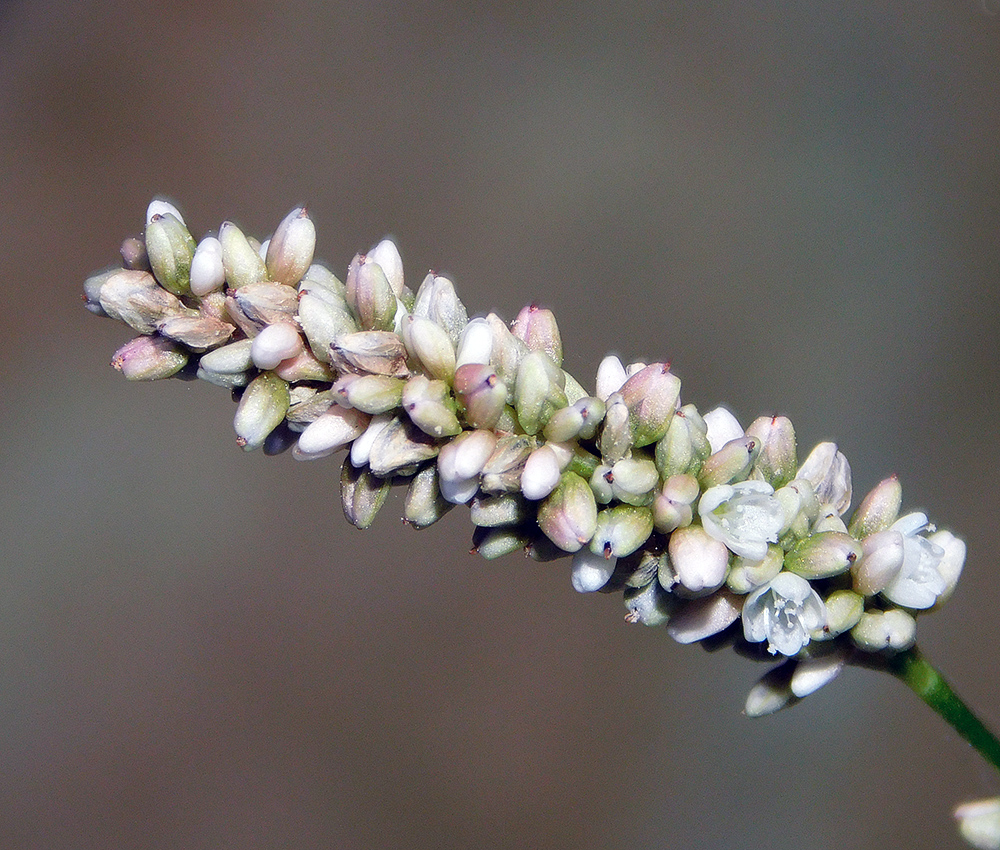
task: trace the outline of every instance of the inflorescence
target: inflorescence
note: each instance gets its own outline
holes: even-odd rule
[[[953,592],[965,560],[965,544],[948,531],[936,531],[922,512],[900,515],[902,488],[894,476],[879,482],[847,520],[852,491],[850,465],[834,443],[821,443],[799,464],[792,424],[785,416],[762,416],[744,429],[724,407],[704,413],[680,401],[680,381],[665,363],[623,365],[615,355],[601,361],[592,394],[562,367],[562,341],[552,312],[531,304],[509,326],[494,314],[470,320],[449,279],[431,272],[414,292],[405,286],[400,252],[388,239],[350,261],[344,283],[314,258],[315,229],[304,208],[293,210],[262,245],[228,222],[196,244],[175,206],[155,199],[148,209],[144,236],[122,243],[123,266],[94,275],[84,284],[87,308],[130,325],[141,334],[116,352],[111,364],[132,381],[192,374],[240,395],[234,424],[239,446],[313,460],[347,449],[340,478],[344,515],[359,528],[370,526],[393,484],[407,485],[403,519],[417,529],[431,525],[457,504],[470,504],[475,551],[490,559],[521,549],[540,560],[572,556],[572,585],[581,592],[622,588],[629,622],[663,626],[681,644],[731,636],[738,648],[786,657],[749,693],[747,714],[763,715],[796,701],[832,679],[853,653],[895,653],[914,646],[917,613],[936,608]]]

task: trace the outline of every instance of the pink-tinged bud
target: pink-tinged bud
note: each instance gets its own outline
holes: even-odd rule
[[[533,304],[523,308],[512,324],[512,333],[526,344],[529,350],[545,352],[556,365],[560,366],[562,362],[562,343],[554,315],[551,311]]]
[[[411,315],[404,318],[402,326],[402,337],[407,350],[413,359],[431,378],[448,381],[454,377],[456,360],[454,347],[447,333],[432,320]]]
[[[633,446],[640,447],[656,442],[664,436],[677,408],[681,383],[679,379],[669,371],[669,364],[655,363],[644,368],[627,379],[619,391],[629,411]]]
[[[396,297],[382,268],[376,263],[371,261],[364,255],[358,255],[348,268],[345,292],[346,301],[356,316],[360,327],[366,330],[390,331],[394,328],[397,305]]]
[[[847,460],[834,443],[824,442],[816,446],[800,467],[796,477],[807,480],[811,483],[822,510],[832,510],[838,515],[843,515],[850,505],[852,494],[851,471]]]
[[[123,268],[135,270],[151,271],[144,241],[135,237],[128,237],[121,243],[120,252],[122,258]]]
[[[755,463],[753,473],[776,489],[782,487],[795,477],[797,466],[796,443],[794,429],[790,420],[784,416],[758,418],[746,429],[746,436],[755,437],[760,441],[761,450]]]
[[[507,389],[492,366],[473,363],[457,367],[454,377],[454,390],[459,403],[465,408],[465,418],[468,424],[475,428],[490,429],[495,427],[505,407],[507,395]]]
[[[291,383],[307,381],[314,381],[328,383],[334,380],[335,375],[328,365],[320,361],[308,350],[302,350],[296,355],[280,362],[273,370],[278,376]]]
[[[539,351],[530,351],[520,360],[514,391],[514,404],[519,423],[525,432],[532,435],[539,433],[554,411],[567,405],[565,393],[565,375],[549,357],[546,353]]]
[[[851,567],[855,591],[864,596],[872,596],[882,591],[899,574],[904,558],[904,548],[903,537],[900,532],[887,529],[868,536],[861,542],[862,554]]]
[[[707,425],[694,405],[685,405],[674,413],[665,435],[656,445],[655,454],[655,462],[662,478],[667,479],[674,475],[686,473],[697,476],[703,462],[712,452],[707,436]]]
[[[459,342],[456,362],[457,368],[469,364],[490,364],[493,346],[493,331],[487,319],[483,318],[475,318],[470,321],[463,330]]]
[[[188,354],[170,340],[160,337],[141,336],[127,343],[116,351],[111,361],[111,365],[123,374],[126,379],[134,381],[150,381],[169,377],[175,374],[187,364]]]
[[[99,299],[101,307],[108,316],[120,320],[141,333],[152,334],[161,322],[169,318],[190,313],[177,297],[160,287],[149,272],[128,270],[119,270],[110,276],[100,288]]]
[[[282,379],[270,372],[264,372],[250,382],[243,393],[234,420],[234,426],[237,436],[237,444],[248,451],[252,450],[262,445],[265,439],[283,420],[290,404],[288,384]]]
[[[701,491],[696,477],[686,474],[677,474],[666,480],[651,505],[655,528],[662,533],[669,533],[678,528],[691,524],[693,517],[693,504]]]
[[[267,269],[257,250],[239,228],[231,222],[227,221],[220,226],[219,237],[223,252],[223,262],[227,281],[230,288],[235,289],[251,284],[265,281],[267,277]]]
[[[697,599],[687,601],[677,609],[667,626],[667,631],[674,640],[682,644],[690,644],[712,636],[724,630],[739,618],[743,602],[743,597],[737,596],[724,588],[712,595]]]
[[[511,435],[500,437],[492,454],[483,467],[481,486],[484,492],[492,494],[520,492],[522,472],[528,457],[535,446],[534,439],[523,435]]]
[[[296,327],[289,323],[283,322],[266,326],[253,340],[251,350],[251,357],[257,368],[264,370],[274,369],[278,364],[287,359],[294,357],[303,351],[303,341]]]
[[[198,245],[192,258],[190,270],[190,288],[193,295],[203,297],[214,291],[222,289],[225,283],[225,270],[223,262],[223,249],[220,241],[216,237],[206,236]]]
[[[752,437],[740,437],[729,442],[706,459],[700,470],[699,477],[702,486],[706,489],[736,481],[745,480],[760,451],[759,439]]]
[[[405,377],[409,374],[406,364],[406,350],[402,342],[396,334],[385,331],[362,331],[339,336],[331,346],[331,364],[339,371],[356,371],[401,377]]]
[[[861,539],[889,528],[898,517],[902,499],[902,489],[897,477],[894,475],[879,482],[864,498],[852,517],[848,531],[855,537]]]
[[[561,469],[557,454],[551,446],[547,444],[533,450],[527,458],[520,479],[521,489],[525,497],[531,500],[540,500],[549,495],[556,487],[560,481]]]
[[[526,354],[528,349],[523,342],[512,334],[505,322],[493,313],[489,313],[486,319],[492,333],[492,341],[490,363],[497,370],[498,374],[508,388],[508,404],[512,404],[514,399],[514,388],[521,358]]]
[[[233,325],[205,315],[181,316],[169,318],[160,323],[158,330],[161,335],[182,344],[189,349],[198,353],[219,347],[228,341],[236,329]]]
[[[294,286],[300,281],[312,262],[316,240],[315,227],[304,207],[300,207],[291,211],[282,221],[269,241],[265,261],[268,274],[270,280],[290,286]]]
[[[458,344],[462,331],[468,323],[468,317],[465,307],[456,295],[453,283],[445,277],[429,273],[417,291],[412,312],[414,316],[429,319],[445,331],[453,347]]]
[[[426,528],[436,522],[455,506],[441,497],[438,482],[437,464],[427,464],[412,479],[406,493],[403,516],[405,522],[418,529]]]
[[[182,296],[190,292],[190,269],[196,246],[193,238],[183,223],[175,216],[169,213],[164,215],[154,215],[147,225],[145,235],[145,242],[149,263],[153,273],[162,286],[175,295]]]
[[[614,572],[617,562],[617,558],[606,558],[602,555],[595,554],[588,549],[583,549],[575,553],[572,562],[571,582],[574,589],[578,592],[584,593],[597,591],[604,587]]]
[[[370,416],[360,411],[332,405],[328,411],[317,418],[304,429],[299,436],[297,445],[293,451],[293,457],[297,460],[310,460],[325,457],[348,445],[365,432],[371,420]]]
[[[375,517],[387,498],[391,485],[391,480],[373,475],[368,469],[356,469],[348,459],[344,461],[341,476],[341,500],[345,517],[351,524],[360,529],[369,528],[374,521]]]
[[[404,273],[402,260],[397,247],[391,239],[385,238],[367,254],[368,260],[378,264],[382,269],[389,283],[393,293],[397,298],[403,294],[404,284]]]
[[[699,596],[716,590],[724,584],[729,564],[729,551],[724,544],[708,535],[700,526],[690,525],[675,530],[670,536],[668,546],[671,566],[681,587],[690,594]]]
[[[542,531],[556,546],[567,552],[576,552],[589,542],[596,529],[597,509],[593,493],[585,479],[572,472],[564,472],[557,486],[538,507],[537,522]]]
[[[787,554],[785,560],[785,570],[808,579],[827,578],[841,574],[851,568],[862,555],[862,545],[848,534],[834,531],[828,531],[814,534],[798,542]]]
[[[457,418],[455,401],[451,398],[446,382],[431,380],[423,375],[415,375],[406,382],[402,390],[401,405],[412,422],[421,430],[432,437],[441,438],[457,435],[463,430]]]
[[[653,530],[652,514],[648,508],[627,505],[623,504],[604,509],[598,513],[596,529],[590,543],[590,551],[608,558],[627,556],[639,549],[646,541]]]

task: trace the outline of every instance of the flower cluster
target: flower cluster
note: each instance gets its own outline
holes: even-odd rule
[[[304,208],[293,210],[262,245],[228,222],[196,244],[176,207],[158,199],[149,206],[144,238],[124,241],[122,267],[92,276],[84,286],[89,310],[121,320],[141,334],[115,353],[112,364],[132,381],[191,374],[240,394],[234,423],[239,446],[313,460],[347,449],[340,477],[344,513],[357,527],[369,527],[394,483],[407,486],[403,518],[417,529],[431,525],[456,504],[470,505],[476,551],[490,559],[521,549],[541,560],[570,555],[572,585],[581,592],[623,588],[628,621],[663,626],[681,644],[727,635],[744,648],[756,646],[787,659],[750,692],[746,712],[765,715],[810,693],[837,674],[852,651],[893,653],[914,645],[916,613],[936,607],[953,592],[964,562],[965,544],[947,531],[936,531],[922,512],[900,515],[901,487],[895,476],[880,482],[849,517],[852,494],[850,466],[834,443],[821,443],[799,464],[792,422],[782,416],[762,416],[745,428],[723,407],[703,413],[680,400],[680,381],[665,363],[625,365],[614,355],[600,363],[593,393],[562,368],[562,343],[553,313],[532,304],[509,325],[493,314],[470,320],[449,279],[431,272],[414,292],[405,285],[400,254],[389,239],[351,260],[343,282],[313,258],[316,231]]]

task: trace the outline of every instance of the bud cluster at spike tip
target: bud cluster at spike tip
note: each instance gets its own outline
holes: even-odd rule
[[[800,463],[792,424],[785,416],[762,416],[745,428],[723,407],[703,413],[681,399],[681,382],[665,363],[627,364],[610,355],[599,365],[593,392],[562,368],[563,345],[553,312],[530,304],[509,325],[493,314],[470,319],[450,280],[431,271],[414,290],[405,284],[399,251],[389,239],[349,262],[343,282],[326,266],[313,262],[316,231],[304,207],[291,211],[270,238],[258,243],[229,221],[197,243],[174,205],[157,198],[149,207],[144,237],[124,240],[121,267],[95,274],[83,286],[87,309],[120,320],[140,334],[116,352],[111,364],[132,381],[191,374],[240,395],[234,423],[238,446],[312,461],[345,450],[340,482],[344,514],[356,527],[370,527],[393,484],[407,487],[403,519],[416,528],[427,528],[458,503],[470,505],[475,550],[490,559],[521,549],[540,560],[571,557],[571,583],[580,592],[623,589],[628,621],[663,626],[680,643],[731,638],[739,648],[785,657],[751,690],[745,710],[755,717],[792,704],[836,676],[852,652],[895,653],[914,645],[917,613],[938,607],[953,592],[964,564],[965,544],[948,531],[937,531],[922,512],[901,513],[902,491],[895,476],[882,480],[851,514],[852,488],[849,463],[834,443],[821,443]]]

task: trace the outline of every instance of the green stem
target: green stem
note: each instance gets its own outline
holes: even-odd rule
[[[975,748],[987,762],[1000,772],[1000,741],[984,725],[953,690],[940,674],[923,656],[917,648],[913,647],[886,660],[883,669],[895,676],[912,690]]]

